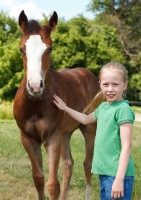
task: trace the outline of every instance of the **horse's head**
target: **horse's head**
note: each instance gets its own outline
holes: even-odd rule
[[[26,86],[28,91],[30,95],[35,96],[40,96],[42,93],[44,89],[45,85],[45,78],[47,74],[49,68],[50,62],[50,55],[52,48],[52,41],[50,37],[51,32],[55,29],[56,25],[57,25],[58,17],[56,12],[54,12],[52,16],[48,22],[45,26],[41,26],[38,22],[34,20],[28,21],[28,19],[24,12],[25,11],[22,11],[19,16],[19,25],[21,29],[22,33],[22,37],[20,45],[20,51],[23,56],[24,67],[26,72],[27,80]]]

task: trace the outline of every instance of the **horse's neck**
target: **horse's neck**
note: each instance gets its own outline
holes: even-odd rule
[[[53,83],[56,79],[60,78],[59,73],[59,72],[55,70],[50,68],[48,71],[48,73],[46,77],[46,84],[48,81],[51,82],[53,81]]]

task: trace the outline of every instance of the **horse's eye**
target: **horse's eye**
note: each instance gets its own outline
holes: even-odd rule
[[[50,48],[47,48],[47,52],[49,55],[52,51],[52,47],[48,47]]]
[[[19,50],[22,55],[24,55],[24,49],[23,51],[22,47],[20,47]]]

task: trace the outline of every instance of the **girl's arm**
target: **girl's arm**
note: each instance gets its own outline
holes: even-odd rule
[[[64,110],[66,112],[72,117],[76,120],[85,125],[88,124],[90,124],[96,122],[96,118],[94,117],[93,113],[92,113],[88,115],[81,113],[70,108],[66,106],[66,104],[61,100],[63,99],[60,99],[55,93],[53,96],[54,99],[53,102],[60,110]]]
[[[119,198],[123,197],[123,183],[128,165],[131,151],[132,141],[132,124],[130,123],[124,123],[120,125],[120,135],[122,148],[119,160],[118,170],[116,176],[115,180],[112,187],[111,197],[114,198]]]

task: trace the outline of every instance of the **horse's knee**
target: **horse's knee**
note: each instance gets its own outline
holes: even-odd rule
[[[70,178],[72,174],[72,170],[74,163],[75,162],[71,159],[66,159],[66,160],[62,162],[62,171],[65,177],[66,178]]]
[[[39,191],[44,189],[44,177],[43,173],[35,173],[33,174],[33,178],[35,185],[35,186],[38,192]]]
[[[60,191],[60,184],[58,180],[54,182],[52,182],[48,181],[46,185],[47,189],[48,197],[49,195],[50,200],[58,200],[59,199]]]
[[[67,169],[72,169],[72,168],[74,164],[74,160],[72,159],[68,159],[65,161],[65,165],[69,168]]]

